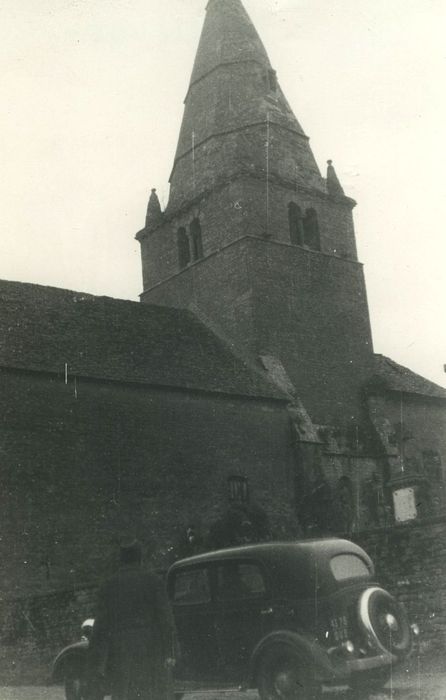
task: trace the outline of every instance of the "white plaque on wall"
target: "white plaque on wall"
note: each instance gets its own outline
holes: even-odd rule
[[[403,522],[416,519],[417,515],[417,509],[416,505],[415,492],[414,488],[409,487],[397,490],[393,492],[393,496],[395,513],[395,518],[397,522]]]

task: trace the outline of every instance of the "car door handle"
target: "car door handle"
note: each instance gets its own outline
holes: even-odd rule
[[[273,613],[273,608],[271,607],[263,609],[260,612],[261,615],[269,615]]]

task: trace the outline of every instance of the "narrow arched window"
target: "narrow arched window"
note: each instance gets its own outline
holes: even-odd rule
[[[306,210],[305,217],[303,221],[304,235],[304,244],[311,248],[315,250],[320,250],[320,238],[318,221],[317,214],[315,210],[311,208]]]
[[[191,259],[190,250],[190,246],[189,241],[185,227],[180,227],[177,232],[177,241],[179,264],[181,270],[188,265]]]
[[[293,202],[290,202],[288,206],[289,228],[290,236],[290,240],[293,245],[303,245],[303,219],[301,210],[299,206]]]
[[[190,232],[192,247],[192,259],[195,260],[202,258],[203,256],[202,235],[200,222],[198,218],[195,218],[190,225]]]

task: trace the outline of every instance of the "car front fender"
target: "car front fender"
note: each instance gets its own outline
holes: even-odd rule
[[[53,683],[62,683],[68,675],[72,675],[80,677],[85,673],[86,667],[88,646],[89,646],[88,640],[84,639],[66,647],[56,656],[52,666],[51,679]]]
[[[313,665],[318,676],[325,681],[334,680],[345,675],[345,669],[342,664],[338,668],[332,664],[330,657],[322,646],[315,640],[301,633],[287,630],[279,630],[269,634],[260,641],[255,648],[251,656],[249,668],[249,677],[248,684],[251,688],[255,683],[258,669],[265,655],[271,649],[278,644],[284,644],[290,647],[290,649],[298,653],[306,662]]]

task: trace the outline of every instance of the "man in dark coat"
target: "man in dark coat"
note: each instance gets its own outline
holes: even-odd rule
[[[104,583],[99,592],[96,618],[90,648],[90,655],[92,676],[105,675],[111,681],[112,700],[171,700],[173,696],[171,673],[173,665],[174,630],[173,619],[163,583],[158,577],[142,568],[142,554],[140,545],[136,542],[120,549],[120,568],[114,576]],[[101,693],[97,693],[98,683],[93,683],[90,697],[100,697]]]

